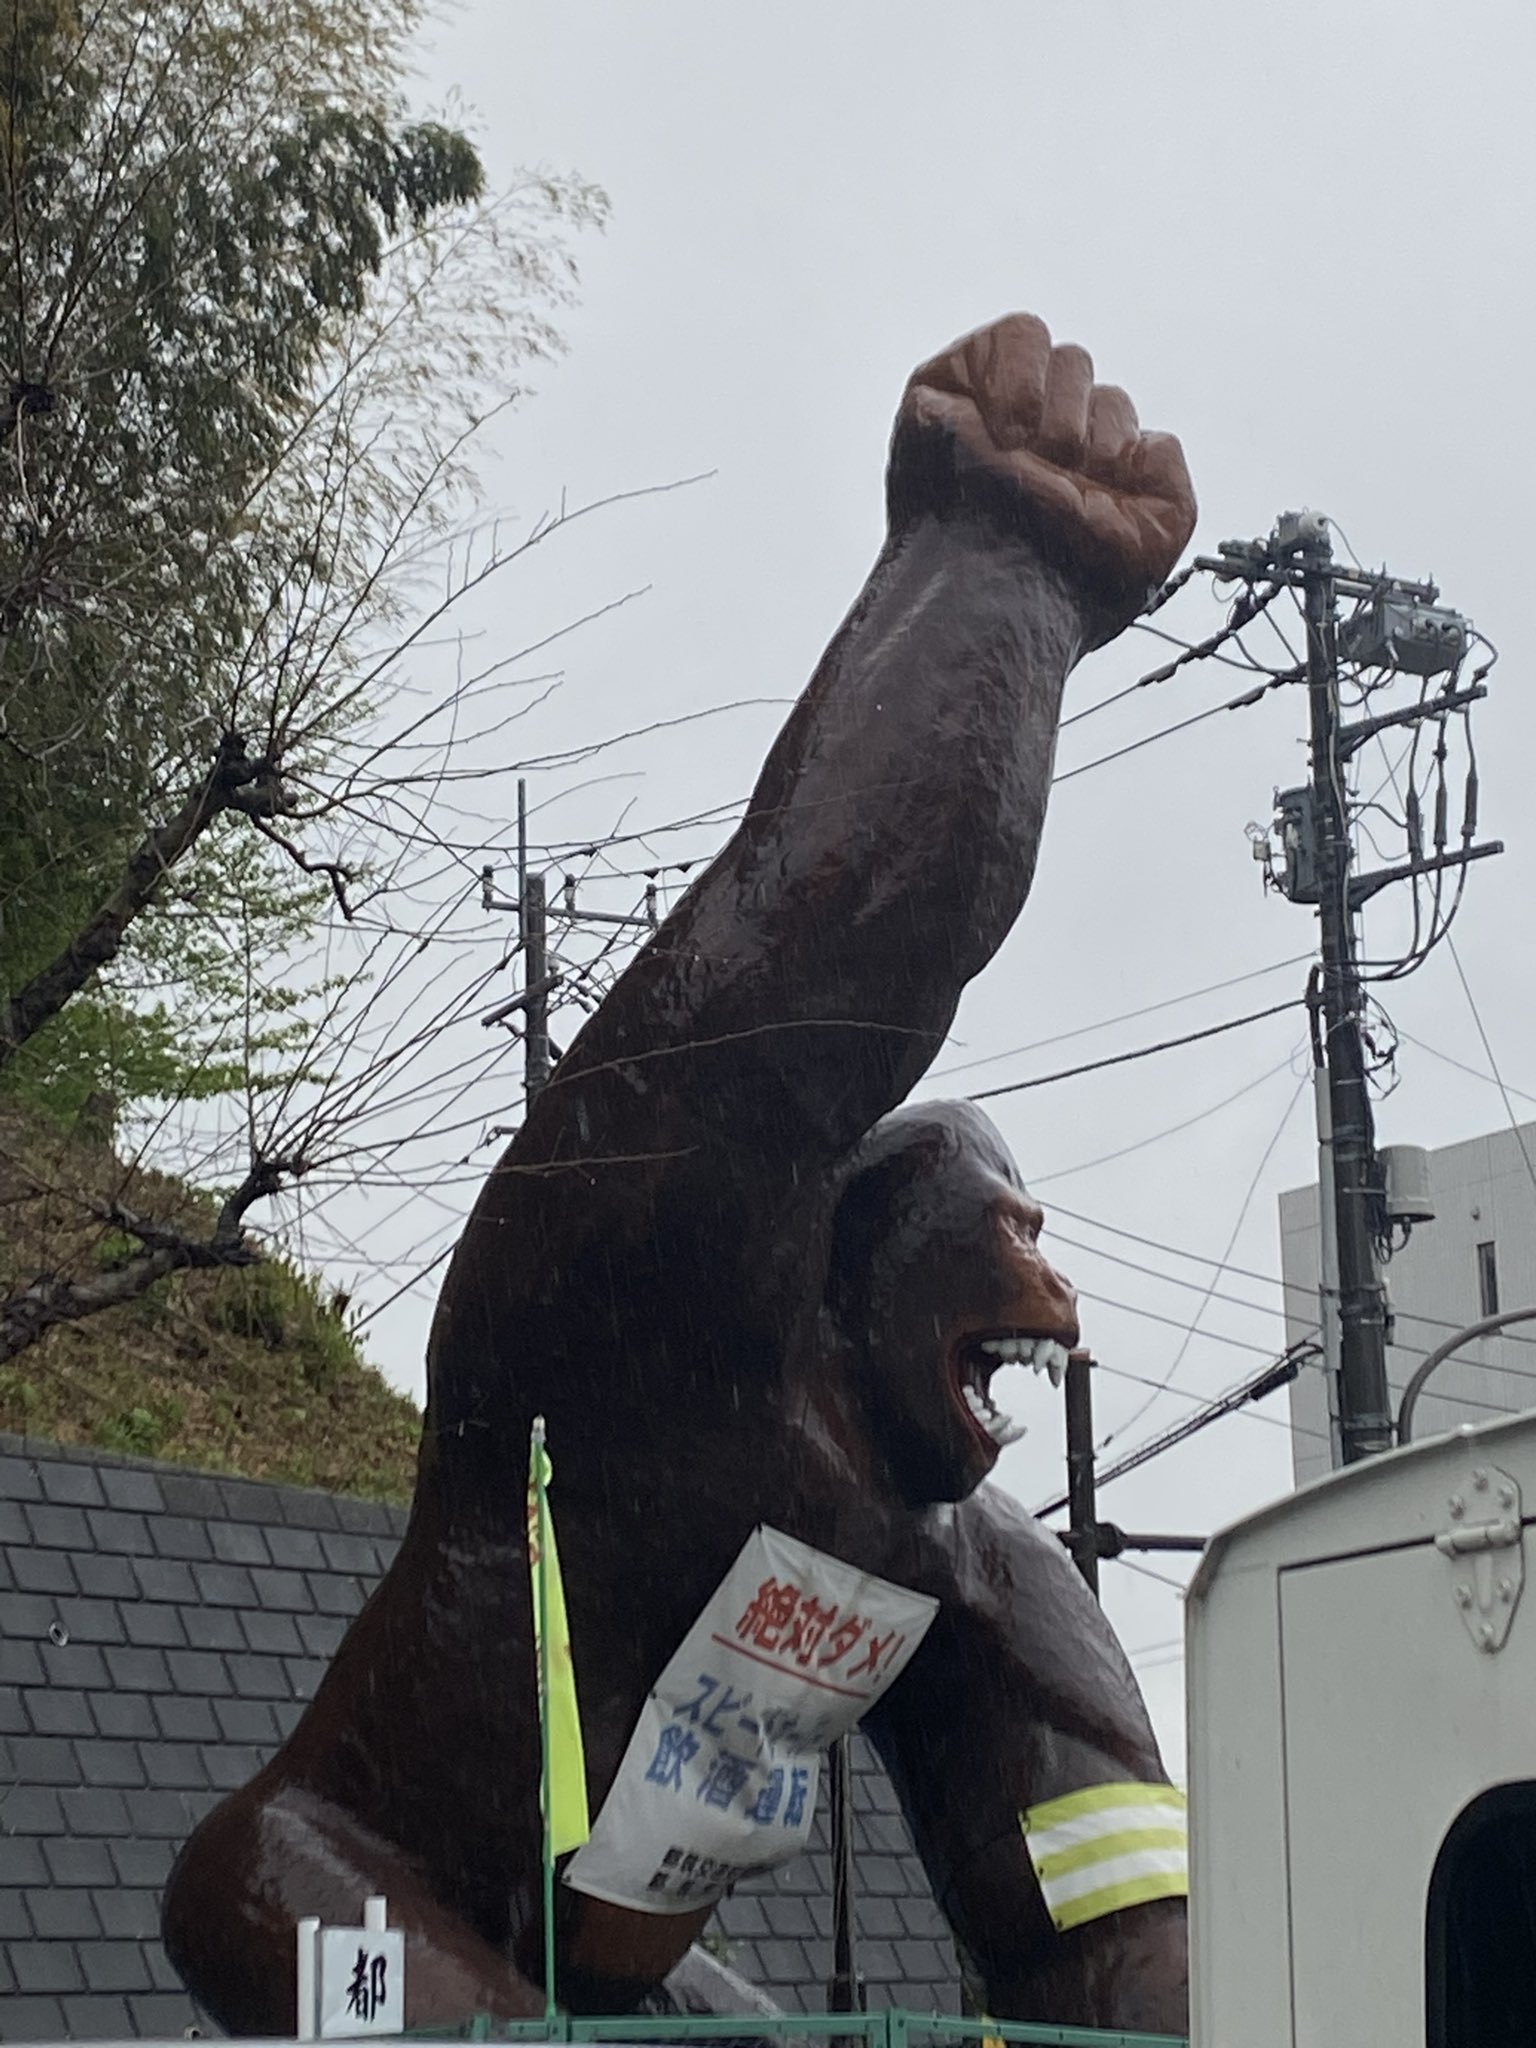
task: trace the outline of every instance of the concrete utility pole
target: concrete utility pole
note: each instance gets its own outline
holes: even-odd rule
[[[1097,1519],[1097,1473],[1094,1434],[1092,1378],[1096,1360],[1082,1349],[1070,1352],[1064,1376],[1064,1405],[1068,1494],[1037,1513],[1042,1517],[1067,1504],[1070,1518],[1067,1530],[1057,1532],[1091,1591],[1099,1597],[1099,1560],[1121,1557],[1127,1550],[1199,1553],[1206,1547],[1204,1537],[1169,1533],[1129,1533],[1115,1524]],[[1110,1478],[1132,1468],[1139,1458],[1111,1469]]]
[[[524,1033],[525,1099],[530,1106],[549,1078],[550,1048],[548,1025],[548,1001],[550,986],[547,958],[547,909],[545,880],[541,874],[528,873],[524,866],[520,875],[520,915],[527,993]]]
[[[481,871],[483,909],[517,913],[524,982],[518,993],[481,1016],[485,1027],[509,1023],[521,1011],[523,1019],[525,1104],[530,1106],[550,1077],[553,1051],[549,1033],[550,997],[565,978],[558,964],[552,968],[548,948],[548,892],[545,874],[530,870],[528,861],[526,781],[518,779],[517,894],[514,899],[499,898],[494,891],[495,868],[487,865]],[[658,927],[657,887],[653,878],[646,885],[644,915],[632,916],[586,910],[577,905],[575,878],[566,876],[561,901],[564,916],[572,926],[592,924],[652,931]]]
[[[1405,797],[1408,860],[1364,875],[1354,873],[1354,806],[1349,783],[1351,759],[1364,743],[1386,729],[1448,719],[1488,693],[1480,683],[1456,688],[1456,673],[1473,637],[1466,619],[1439,604],[1436,586],[1337,565],[1326,517],[1306,511],[1284,514],[1265,541],[1223,543],[1218,556],[1196,564],[1219,578],[1299,592],[1306,626],[1305,682],[1309,703],[1311,779],[1302,787],[1278,792],[1275,837],[1261,836],[1254,847],[1274,885],[1291,900],[1318,909],[1320,959],[1308,992],[1313,1025],[1321,1214],[1320,1270],[1325,1362],[1335,1370],[1340,1453],[1347,1464],[1392,1447],[1394,1436],[1386,1365],[1387,1311],[1376,1251],[1389,1237],[1388,1193],[1376,1148],[1363,1033],[1363,980],[1357,945],[1357,916],[1363,903],[1389,883],[1456,868],[1503,850],[1498,842],[1475,845],[1476,780],[1469,777],[1461,846],[1449,847],[1443,794],[1435,806],[1432,853],[1426,853],[1416,791]],[[1416,704],[1346,724],[1341,717],[1339,673],[1341,658],[1362,678],[1367,671],[1402,673],[1426,679]],[[1438,695],[1430,696],[1427,678],[1449,676]],[[1340,597],[1354,606],[1341,629]]]
[[[548,1029],[549,996],[559,977],[550,974],[547,953],[547,893],[544,875],[530,873],[527,859],[526,782],[518,779],[517,862],[518,890],[515,899],[498,898],[494,890],[495,869],[488,865],[481,870],[483,909],[517,913],[519,924],[519,947],[523,964],[523,986],[516,995],[482,1015],[481,1022],[486,1027],[509,1023],[518,1012],[523,1012],[525,1102],[530,1105],[550,1075],[550,1045]]]
[[[1321,1065],[1326,1077],[1328,1116],[1326,1141],[1333,1189],[1333,1237],[1337,1265],[1339,1353],[1338,1399],[1342,1453],[1346,1464],[1392,1447],[1391,1394],[1387,1382],[1385,1296],[1375,1259],[1378,1184],[1373,1120],[1360,1027],[1362,993],[1356,952],[1356,921],[1350,891],[1353,851],[1346,762],[1339,748],[1337,613],[1333,556],[1325,522],[1319,517],[1297,547],[1306,625],[1306,664],[1310,719],[1311,792],[1320,952]]]
[[[1094,1362],[1089,1353],[1080,1349],[1069,1354],[1064,1377],[1064,1394],[1069,1525],[1065,1541],[1082,1576],[1096,1597],[1099,1592],[1099,1536],[1096,1501],[1096,1473],[1091,1375]]]

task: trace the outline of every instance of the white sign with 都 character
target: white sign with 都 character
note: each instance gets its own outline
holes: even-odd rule
[[[372,2034],[400,2034],[404,2029],[404,1935],[403,1931],[325,1927],[320,1931],[319,1976],[319,2036],[321,2040]]]
[[[592,1833],[564,1871],[567,1884],[605,1901],[655,1913],[691,1912],[713,1905],[738,1879],[792,1859],[809,1839],[817,1795],[820,1752],[854,1725],[908,1663],[937,1611],[937,1601],[863,1572],[768,1526],[759,1526],[669,1662],[646,1702]]]
[[[323,1927],[317,1916],[302,1917],[296,1924],[296,2037],[299,2042],[402,2033],[405,2023],[405,1932],[387,1926],[387,1899],[374,1895],[365,1899],[363,1927]]]

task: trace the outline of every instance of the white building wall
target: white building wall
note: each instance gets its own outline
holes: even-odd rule
[[[1417,1227],[1385,1271],[1394,1328],[1387,1359],[1394,1411],[1402,1389],[1424,1356],[1452,1333],[1482,1317],[1477,1246],[1493,1243],[1500,1310],[1536,1306],[1536,1122],[1458,1143],[1431,1154],[1431,1186],[1437,1220]],[[1536,1407],[1536,1326],[1536,1322],[1474,1342],[1438,1369],[1416,1409],[1415,1438]],[[1316,1334],[1319,1230],[1317,1188],[1286,1190],[1279,1203],[1288,1342]],[[1330,1424],[1331,1389],[1322,1369],[1308,1366],[1290,1389],[1296,1483],[1320,1477],[1333,1465]]]

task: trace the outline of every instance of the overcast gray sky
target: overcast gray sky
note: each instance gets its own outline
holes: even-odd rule
[[[909,367],[955,334],[1010,308],[1033,309],[1132,393],[1145,423],[1181,434],[1202,503],[1196,547],[1266,531],[1281,509],[1305,503],[1332,514],[1364,560],[1436,579],[1504,652],[1479,722],[1483,828],[1510,850],[1474,872],[1455,937],[1505,1080],[1534,1092],[1531,775],[1532,168],[1536,17],[1527,5],[1368,0],[1272,7],[1090,0],[740,6],[724,0],[465,0],[425,53],[424,95],[464,91],[496,178],[533,163],[576,168],[611,194],[611,227],[581,247],[582,303],[564,321],[571,352],[500,432],[487,492],[516,516],[710,471],[709,480],[583,521],[499,587],[478,620],[487,648],[511,647],[631,589],[647,593],[564,645],[564,685],[522,732],[529,753],[744,699],[786,699],[799,690],[880,544],[882,457],[895,401]],[[1305,699],[1289,690],[1062,784],[1054,799],[1035,892],[1015,935],[964,1003],[951,1047],[925,1093],[960,1092],[1104,1055],[1298,994],[1305,967],[1191,995],[1311,951],[1312,914],[1263,893],[1243,832],[1304,769]],[[1313,1177],[1311,1112],[1295,1012],[1199,1046],[989,1105],[1049,1208],[1058,1261],[1080,1286],[1103,1423],[1133,1441],[1244,1374],[1282,1342],[1276,1288],[1276,1192]],[[540,841],[656,826],[743,795],[783,710],[769,702],[702,720],[532,783]],[[1208,1531],[1289,1483],[1284,1399],[1218,1427],[1110,1491],[1103,1509],[1129,1526]],[[1173,1764],[1182,1764],[1179,1598],[1157,1580],[1109,1565],[1105,1599],[1141,1671]],[[1504,1121],[1496,1089],[1407,1044],[1380,1137],[1437,1145]],[[1058,767],[1067,770],[1230,695],[1240,679],[1206,664],[1065,734]],[[1455,969],[1443,951],[1389,1002],[1400,1029],[1479,1070],[1486,1064]],[[1000,1477],[1034,1506],[1061,1478],[1057,1408],[1041,1389]],[[374,1356],[402,1384],[418,1386],[431,1285],[370,1326]],[[1078,670],[1067,708],[1081,710],[1162,658],[1158,643],[1134,633]],[[451,1234],[472,1186],[389,1223],[400,1244]],[[665,860],[710,851],[714,830],[648,841]],[[592,903],[628,908],[634,883],[593,884]],[[1205,632],[1216,616],[1204,600],[1169,622]],[[1179,1360],[1171,1390],[1137,1418],[1146,1390]],[[1117,1230],[1198,1255],[1172,1259]]]

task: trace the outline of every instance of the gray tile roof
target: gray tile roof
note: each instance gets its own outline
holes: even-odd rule
[[[251,1776],[295,1723],[346,1628],[395,1552],[404,1512],[351,1498],[213,1476],[0,1434],[0,2041],[179,2035],[196,2017],[158,1942],[159,1892],[181,1840],[223,1793]],[[859,1957],[870,2005],[958,2010],[956,1958],[883,1771],[861,1740],[854,1753]],[[831,1970],[830,1880],[823,1817],[809,1854],[723,1903],[708,1945],[791,2011],[821,2008]]]

